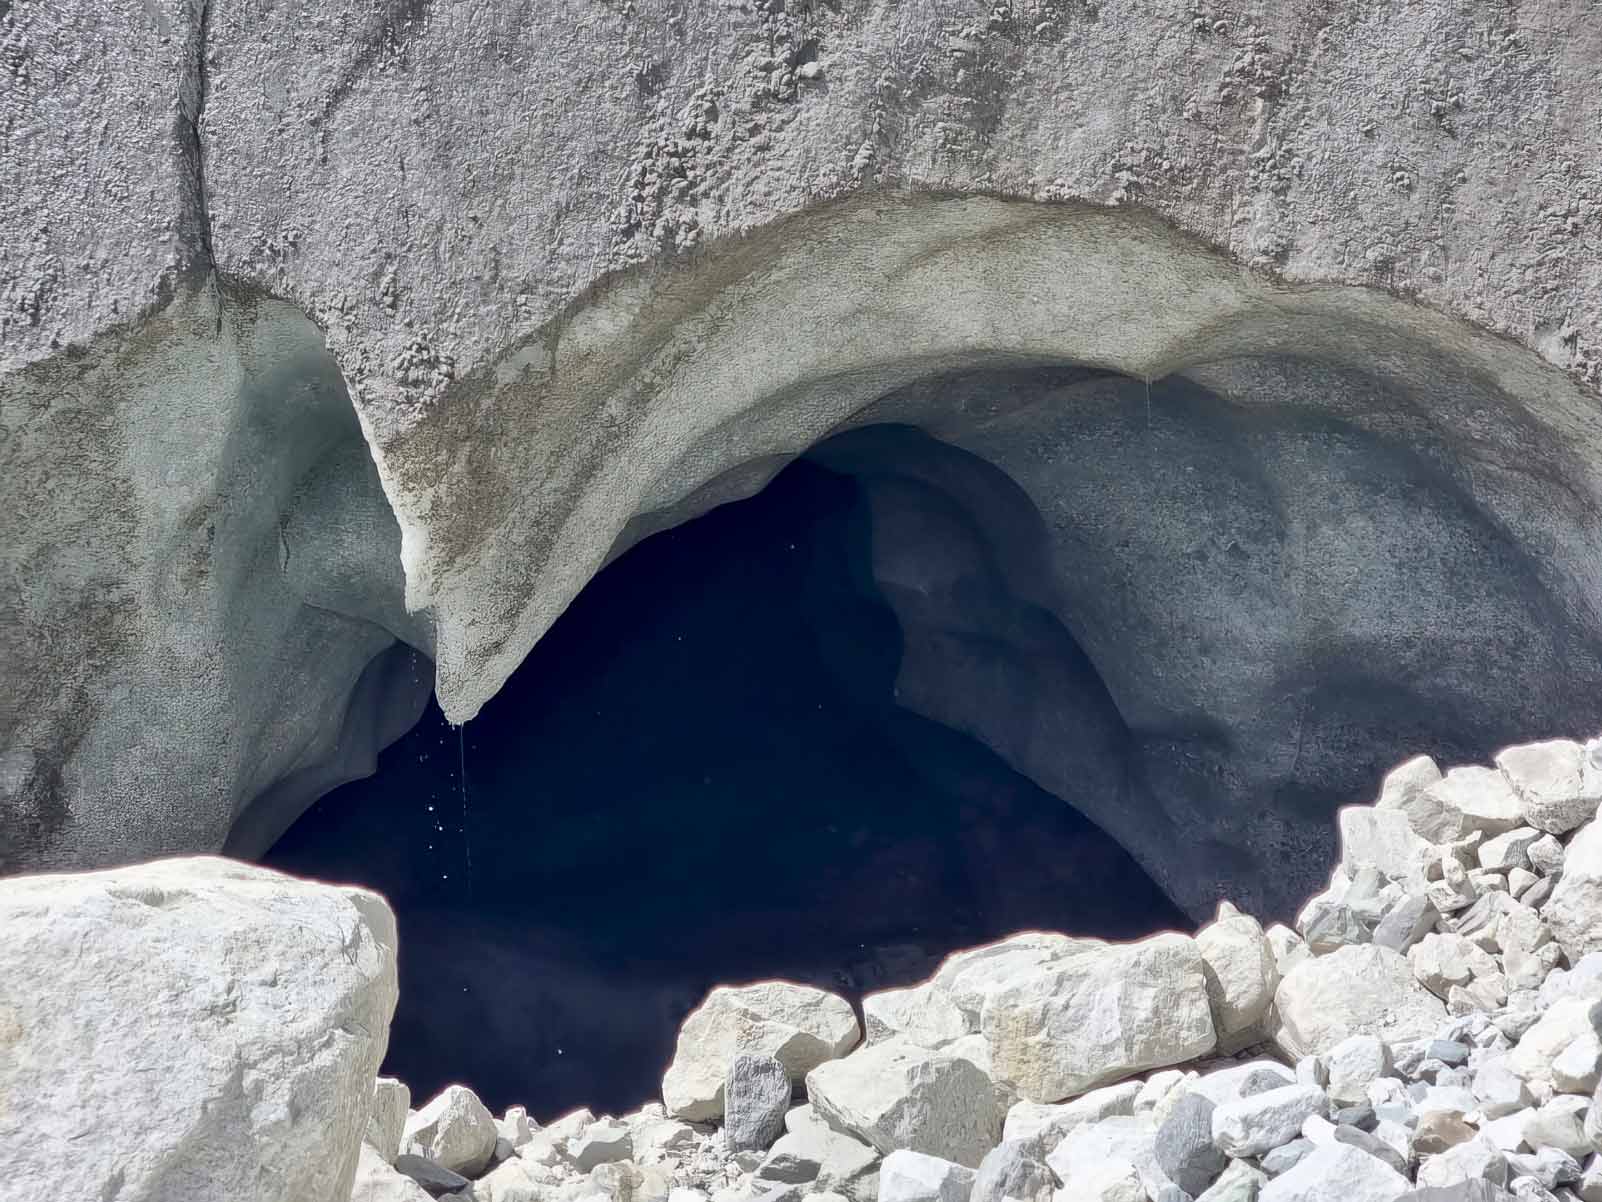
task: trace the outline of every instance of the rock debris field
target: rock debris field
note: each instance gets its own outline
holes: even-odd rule
[[[1387,1202],[1602,1201],[1602,743],[1556,740],[1505,749],[1488,768],[1409,760],[1385,777],[1376,802],[1339,811],[1340,863],[1290,927],[1261,925],[1226,902],[1194,937],[1167,932],[1124,944],[1032,931],[950,956],[926,983],[849,1000],[781,981],[715,988],[683,1024],[658,1102],[617,1118],[579,1110],[542,1124],[515,1105],[497,1119],[460,1084],[415,1108],[403,1082],[375,1076],[396,996],[394,922],[380,897],[205,856],[92,873],[0,881],[0,958],[0,1179],[20,1197],[257,1202],[744,1202]],[[110,1112],[138,1120],[90,1126]]]

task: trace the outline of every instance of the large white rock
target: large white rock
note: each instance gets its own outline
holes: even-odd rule
[[[361,1146],[359,1158],[349,1202],[432,1202],[431,1195],[413,1180],[395,1170],[376,1148],[364,1142]],[[482,1202],[493,1202],[486,1198]]]
[[[409,1088],[397,1078],[381,1077],[374,1082],[372,1105],[365,1141],[380,1153],[386,1162],[392,1162],[399,1151],[410,1106],[411,1097]]]
[[[1025,931],[988,945],[956,952],[946,959],[928,983],[928,987],[947,996],[966,1017],[970,1030],[978,1030],[985,999],[993,992],[1021,973],[1027,973],[1045,964],[1108,946],[1103,941],[1074,937],[1050,931]]]
[[[495,1119],[470,1088],[457,1084],[447,1087],[406,1120],[401,1146],[426,1156],[450,1171],[473,1178],[488,1165],[495,1151],[498,1129]]]
[[[811,987],[776,980],[738,987],[717,986],[680,1027],[673,1059],[662,1081],[663,1099],[671,1115],[691,1122],[712,1120],[722,1116],[725,1078],[732,1058],[739,1052],[773,1056],[781,1062],[795,1082],[817,1065],[844,1054],[858,1043],[861,1033],[854,1011],[845,998]]]
[[[1602,950],[1602,822],[1594,819],[1579,829],[1565,848],[1562,875],[1542,909],[1542,916],[1572,964],[1588,953]]]
[[[1404,878],[1413,870],[1429,844],[1413,830],[1406,814],[1400,810],[1365,806],[1347,806],[1338,811],[1337,818],[1340,837],[1341,863],[1348,876],[1355,877],[1362,868],[1372,868],[1388,879]]]
[[[0,1193],[8,1197],[133,1202],[223,1198],[231,1202],[347,1202],[396,997],[394,919],[382,897],[364,890],[322,885],[221,858],[195,856],[94,873],[0,879]]]
[[[1234,1158],[1258,1156],[1295,1138],[1310,1115],[1327,1116],[1329,1101],[1323,1090],[1313,1085],[1290,1084],[1238,1099],[1215,1108],[1211,1116],[1213,1142],[1219,1150]]]
[[[1325,1051],[1352,1034],[1374,1034],[1388,1043],[1431,1036],[1446,1019],[1445,1005],[1416,981],[1405,957],[1387,948],[1365,945],[1343,947],[1328,955],[1301,962],[1280,983],[1275,996],[1274,1041],[1291,1060]]]
[[[1408,1179],[1374,1156],[1350,1144],[1331,1141],[1318,1146],[1288,1171],[1270,1181],[1259,1194],[1259,1202],[1396,1202],[1412,1189]]]
[[[1506,777],[1500,771],[1479,766],[1453,767],[1438,781],[1406,795],[1394,806],[1405,813],[1415,833],[1430,843],[1438,844],[1461,839],[1475,831],[1488,835],[1500,834],[1523,823],[1523,808]]]
[[[1526,1081],[1551,1082],[1554,1063],[1560,1054],[1582,1036],[1602,1034],[1602,1002],[1593,997],[1569,997],[1554,1002],[1529,1029],[1525,1031],[1506,1059],[1507,1067]]]
[[[1203,963],[1207,992],[1216,1034],[1221,1044],[1229,1045],[1255,1029],[1270,1004],[1279,979],[1275,955],[1257,919],[1239,912],[1221,913],[1215,921],[1199,930],[1194,938]]]
[[[1048,1153],[1067,1132],[1081,1125],[1116,1115],[1132,1115],[1141,1084],[1137,1081],[1127,1081],[1094,1090],[1063,1104],[1044,1104],[1026,1101],[1017,1102],[1007,1111],[1002,1134],[1003,1142],[1038,1140]]]
[[[1063,1193],[1072,1198],[1076,1178],[1081,1170],[1110,1161],[1121,1161],[1134,1167],[1149,1195],[1170,1182],[1157,1162],[1156,1143],[1158,1124],[1149,1115],[1115,1116],[1081,1126],[1068,1133],[1047,1158],[1046,1163],[1064,1184]]]
[[[552,1169],[513,1155],[473,1183],[472,1202],[547,1202],[553,1192],[549,1178],[554,1176]]]
[[[1147,1202],[1149,1197],[1136,1167],[1127,1161],[1111,1158],[1106,1160],[1077,1164],[1071,1176],[1064,1181],[1063,1187],[1054,1194],[1054,1202]]]
[[[1589,760],[1581,744],[1565,739],[1556,739],[1506,748],[1496,756],[1496,763],[1520,799],[1528,826],[1557,835],[1565,834],[1595,817],[1602,798],[1602,774]]]
[[[1194,939],[1170,933],[1123,945],[1108,945],[1036,966],[1013,976],[985,998],[980,1027],[991,1050],[994,1075],[1015,1085],[1024,1099],[1050,1103],[1146,1069],[1176,1064],[1210,1052],[1216,1040],[1203,961]]]
[[[1428,755],[1420,755],[1405,761],[1389,772],[1382,781],[1380,794],[1375,804],[1377,809],[1405,809],[1408,802],[1418,793],[1441,780],[1442,775],[1436,762]]]
[[[973,1169],[944,1159],[905,1149],[897,1149],[884,1158],[880,1168],[878,1202],[968,1202],[975,1174]]]
[[[969,1059],[936,1052],[897,1040],[864,1047],[849,1057],[820,1064],[806,1076],[807,1097],[817,1114],[835,1130],[860,1137],[884,1154],[903,1147],[975,1168],[998,1139],[1001,1124],[990,1081]]]
[[[897,1037],[931,1048],[938,1048],[962,1038],[977,1028],[944,990],[925,984],[916,987],[881,991],[864,996],[862,1004],[866,1041],[874,1043]]]

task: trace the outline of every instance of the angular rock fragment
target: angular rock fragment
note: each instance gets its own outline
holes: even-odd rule
[[[1238,912],[1224,913],[1222,907],[1218,919],[1198,931],[1194,940],[1201,957],[1214,1028],[1221,1043],[1232,1044],[1256,1027],[1271,1002],[1279,977],[1274,953],[1256,919]]]
[[[945,992],[927,984],[911,988],[882,991],[865,996],[862,1003],[867,1042],[875,1043],[898,1037],[934,1050],[972,1033],[966,1016]]]
[[[9,1197],[98,1200],[190,1196],[241,1202],[344,1202],[350,1194],[397,994],[395,921],[382,897],[364,890],[323,885],[218,857],[190,857],[97,872],[0,879],[0,1191]]]
[[[1592,765],[1580,744],[1566,739],[1556,739],[1507,748],[1496,755],[1495,762],[1518,795],[1527,825],[1555,835],[1563,835],[1595,817],[1602,798],[1602,772]]]
[[[1082,953],[1096,951],[1110,946],[1103,941],[1069,936],[1055,932],[1027,931],[987,945],[954,953],[946,959],[926,986],[946,996],[964,1015],[970,1031],[978,1031],[984,1002],[991,992],[1017,973]]]
[[[1591,952],[1602,951],[1602,821],[1592,820],[1579,829],[1565,849],[1562,875],[1541,910],[1544,920],[1572,963]]]
[[[1020,1101],[1010,1108],[1005,1119],[1002,1138],[1004,1142],[1036,1140],[1048,1151],[1069,1131],[1078,1126],[1112,1116],[1134,1114],[1134,1101],[1142,1086],[1139,1081],[1126,1081],[1088,1092],[1066,1103],[1048,1104]]]
[[[470,1187],[471,1181],[459,1173],[448,1169],[427,1157],[408,1152],[403,1152],[397,1155],[393,1166],[395,1170],[415,1182],[431,1195],[438,1196],[445,1193],[458,1191]]]
[[[1476,831],[1487,837],[1503,833],[1525,822],[1523,806],[1506,777],[1498,770],[1477,766],[1461,766],[1450,769],[1440,781],[1421,792],[1409,817],[1416,832],[1433,844],[1462,838]]]
[[[1419,1168],[1417,1179],[1418,1185],[1444,1187],[1464,1184],[1474,1181],[1485,1181],[1498,1186],[1505,1185],[1508,1179],[1508,1168],[1506,1156],[1486,1139],[1476,1138],[1434,1156],[1427,1158]]]
[[[1315,1086],[1292,1084],[1240,1099],[1217,1108],[1212,1115],[1212,1136],[1217,1147],[1230,1156],[1238,1158],[1261,1155],[1297,1137],[1309,1116],[1326,1116],[1329,1104],[1325,1093]]]
[[[741,1053],[731,1060],[725,1088],[724,1134],[726,1147],[732,1152],[755,1150],[766,1151],[784,1130],[784,1117],[790,1106],[792,1087],[786,1067],[774,1057]]]
[[[1201,1194],[1196,1196],[1195,1202],[1257,1202],[1262,1188],[1267,1183],[1268,1175],[1247,1161],[1231,1161],[1215,1183]]]
[[[376,1148],[364,1142],[360,1150],[358,1164],[349,1202],[431,1202],[432,1196],[418,1182],[395,1169]]]
[[[969,1202],[975,1175],[973,1169],[939,1158],[899,1148],[886,1156],[880,1168],[878,1202]]]
[[[809,1070],[850,1050],[860,1040],[860,1029],[850,1004],[842,998],[814,988],[783,982],[764,982],[745,987],[716,987],[680,1027],[673,1060],[662,1081],[663,1100],[672,1116],[688,1121],[710,1121],[723,1114],[725,1080],[730,1060],[741,1052],[773,1056],[783,1064],[793,1081],[799,1081]]]
[[[1278,1021],[1272,1036],[1277,1046],[1292,1060],[1309,1053],[1323,1052],[1353,1033],[1373,1034],[1387,1042],[1430,1036],[1446,1017],[1445,1006],[1415,980],[1406,959],[1390,949],[1367,945],[1340,949],[1330,955],[1303,962],[1282,980],[1276,992],[1274,1011]]]
[[[1155,1144],[1158,1127],[1148,1116],[1112,1117],[1076,1128],[1046,1157],[1046,1164],[1063,1183],[1063,1192],[1071,1196],[1076,1178],[1083,1168],[1108,1161],[1122,1161],[1134,1167],[1149,1195],[1154,1195],[1165,1186],[1177,1188],[1164,1174],[1156,1159]]]
[[[628,1160],[633,1156],[633,1133],[626,1123],[610,1118],[604,1118],[587,1125],[583,1131],[568,1140],[565,1150],[573,1165],[581,1171],[587,1172],[601,1165]],[[782,1125],[782,1111],[779,1120]]]
[[[970,1198],[972,1202],[1049,1202],[1058,1186],[1058,1179],[1046,1163],[1036,1156],[1030,1143],[1009,1141],[1001,1144],[985,1155],[976,1174]]]
[[[488,1166],[494,1153],[498,1132],[494,1118],[473,1091],[461,1085],[450,1085],[406,1121],[401,1144],[448,1170],[470,1177],[477,1175]]]
[[[396,1078],[378,1077],[374,1084],[372,1104],[365,1141],[378,1151],[386,1163],[392,1162],[399,1151],[410,1106],[411,1097],[409,1088]]]
[[[1401,811],[1368,806],[1347,806],[1337,813],[1342,864],[1348,876],[1354,878],[1363,868],[1372,868],[1388,879],[1404,878],[1410,874],[1430,844],[1414,832],[1406,814]]]
[[[1179,1063],[1212,1050],[1215,1038],[1203,962],[1193,939],[1165,933],[1132,944],[1103,947],[1017,972],[985,998],[980,1027],[991,1050],[994,1075],[1015,1085],[1024,1099],[1052,1102],[1146,1069]]]
[[[885,1154],[901,1147],[940,1157],[971,1167],[977,1166],[999,1137],[1000,1120],[989,1079],[970,1061],[896,1041],[867,1046],[848,1058],[823,1063],[806,1075],[807,1094],[817,1114],[836,1130],[858,1136]]]
[[[1317,1147],[1290,1169],[1269,1182],[1260,1195],[1260,1202],[1396,1202],[1409,1192],[1411,1185],[1407,1178],[1373,1156],[1353,1146],[1338,1142],[1331,1142]]]
[[[1399,899],[1387,910],[1374,930],[1372,943],[1403,954],[1433,930],[1440,914],[1425,893],[1408,893]]]
[[[1213,1102],[1197,1094],[1188,1094],[1182,1097],[1159,1126],[1155,1138],[1155,1155],[1157,1163],[1170,1180],[1193,1196],[1201,1193],[1213,1183],[1225,1168],[1227,1157],[1214,1143],[1212,1117],[1216,1108]]]
[[[876,1150],[855,1137],[834,1130],[818,1119],[809,1123],[799,1122],[774,1144],[755,1173],[759,1182],[789,1185],[806,1185],[809,1190],[839,1192],[855,1202],[873,1202],[878,1188],[879,1155]]]

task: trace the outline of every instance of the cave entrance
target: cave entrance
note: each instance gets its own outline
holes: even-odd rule
[[[380,756],[377,774],[333,791],[309,808],[263,859],[292,872],[369,884],[388,895],[399,917],[401,993],[386,1067],[424,1097],[450,1081],[467,1081],[493,1108],[523,1102],[542,1118],[582,1104],[619,1114],[656,1095],[680,1020],[712,984],[780,976],[854,994],[923,980],[943,954],[1032,926],[1121,939],[1190,923],[1114,838],[969,735],[899,704],[905,619],[959,669],[986,661],[967,625],[1029,641],[1042,614],[1000,598],[967,568],[946,572],[939,620],[913,612],[935,585],[874,556],[874,537],[918,547],[940,577],[955,520],[909,478],[856,475],[852,467],[898,450],[942,452],[916,430],[880,428],[833,441],[783,470],[760,492],[642,541],[595,577],[477,720],[458,730],[432,705],[414,730]],[[1085,787],[1115,787],[1123,772],[1117,718],[1090,663],[1069,641],[1048,655],[1051,672],[1072,675],[1103,712],[1083,725],[1103,763]]]

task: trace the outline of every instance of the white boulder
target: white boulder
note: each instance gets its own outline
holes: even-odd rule
[[[1406,814],[1401,811],[1367,806],[1347,806],[1337,813],[1342,865],[1348,876],[1355,878],[1363,868],[1372,868],[1388,879],[1404,878],[1410,874],[1429,844],[1413,830]]]
[[[1602,1001],[1592,997],[1569,997],[1554,1002],[1522,1036],[1506,1060],[1507,1066],[1527,1082],[1551,1083],[1554,1064],[1563,1051],[1583,1036],[1602,1034]]]
[[[975,1176],[974,1169],[944,1159],[905,1149],[897,1149],[885,1157],[880,1167],[878,1202],[968,1202]]]
[[[985,1000],[995,990],[1019,973],[1025,973],[1051,962],[1107,947],[1106,942],[1045,931],[1025,931],[988,945],[956,952],[947,958],[928,983],[928,987],[948,997],[966,1017],[969,1030],[977,1032]]]
[[[566,1152],[575,1167],[582,1171],[587,1172],[601,1165],[628,1160],[633,1154],[633,1132],[627,1124],[612,1118],[602,1118],[586,1126],[584,1130],[567,1141]]]
[[[1055,1202],[1147,1202],[1149,1196],[1134,1165],[1124,1160],[1111,1158],[1076,1165],[1071,1176],[1054,1195]]]
[[[1367,1102],[1370,1086],[1376,1081],[1386,1076],[1391,1070],[1390,1049],[1381,1039],[1369,1034],[1355,1034],[1337,1043],[1321,1057],[1327,1076],[1327,1091],[1331,1099],[1341,1105],[1359,1105]]]
[[[980,1027],[991,1051],[994,1076],[1014,1084],[1023,1098],[1039,1102],[1053,1102],[1141,1071],[1182,1062],[1211,1052],[1216,1041],[1202,957],[1194,940],[1178,934],[1162,934],[1130,944],[1108,945],[1016,973],[985,998]]]
[[[1548,833],[1562,835],[1593,819],[1602,800],[1602,773],[1590,763],[1583,747],[1572,740],[1556,739],[1506,748],[1495,757],[1496,763],[1520,799],[1527,825]]]
[[[887,990],[866,995],[862,1001],[866,1041],[871,1044],[898,1037],[934,1049],[955,1041],[971,1033],[969,1021],[948,994],[930,984],[910,988]]]
[[[1442,843],[1465,838],[1474,832],[1493,837],[1525,823],[1523,805],[1506,777],[1498,770],[1477,766],[1454,767],[1438,782],[1420,792],[1409,816],[1417,833],[1432,843]]]
[[[975,1167],[998,1140],[1000,1123],[990,1080],[971,1061],[898,1041],[866,1046],[849,1057],[821,1064],[806,1075],[807,1097],[818,1116],[837,1131],[857,1136],[885,1154],[901,1147]]]
[[[1142,1088],[1141,1082],[1131,1080],[1097,1089],[1061,1104],[1045,1104],[1023,1101],[1014,1104],[1006,1114],[1002,1136],[1003,1142],[1037,1139],[1047,1148],[1054,1147],[1067,1132],[1081,1125],[1112,1116],[1133,1114],[1135,1101]]]
[[[1435,760],[1425,754],[1409,759],[1390,771],[1383,780],[1379,797],[1374,805],[1381,809],[1405,809],[1408,802],[1419,793],[1443,779]]]
[[[1258,1156],[1297,1137],[1309,1116],[1326,1117],[1330,1104],[1324,1092],[1316,1086],[1291,1084],[1244,1097],[1215,1108],[1211,1117],[1213,1140],[1216,1147],[1227,1155],[1237,1158]]]
[[[394,1169],[379,1150],[364,1142],[360,1149],[359,1158],[349,1202],[432,1202],[432,1196],[413,1180]]]
[[[1246,914],[1222,912],[1215,921],[1199,930],[1194,939],[1201,957],[1214,1027],[1220,1044],[1239,1043],[1239,1038],[1255,1030],[1272,1000],[1279,978],[1275,955],[1258,920]]]
[[[374,1084],[371,1110],[365,1141],[378,1151],[386,1162],[392,1162],[399,1151],[411,1100],[409,1088],[396,1078],[378,1077]]]
[[[471,1178],[488,1166],[495,1151],[498,1129],[494,1117],[470,1088],[451,1084],[406,1120],[401,1146],[427,1157],[448,1170]]]
[[[845,1054],[858,1043],[861,1033],[853,1008],[845,999],[818,989],[786,982],[772,981],[739,987],[721,986],[712,990],[700,1006],[689,1015],[679,1031],[674,1056],[662,1083],[663,1099],[670,1114],[686,1121],[709,1121],[722,1116],[725,1080],[730,1061],[741,1052],[778,1058],[795,1082],[817,1065]]]
[[[1268,1182],[1259,1195],[1259,1202],[1397,1202],[1413,1188],[1407,1178],[1376,1157],[1350,1144],[1332,1141],[1318,1145],[1286,1172]]]
[[[14,877],[0,881],[0,1134],[6,1196],[63,1199],[217,1198],[235,1202],[347,1202],[397,995],[394,918],[381,896],[364,890],[319,884],[217,857],[188,857],[93,873]]]
[[[1542,909],[1544,920],[1572,964],[1588,953],[1602,950],[1602,821],[1592,820],[1580,828],[1564,851],[1562,875]]]
[[[1373,1034],[1388,1043],[1431,1036],[1446,1019],[1445,1005],[1416,981],[1405,957],[1387,948],[1367,945],[1342,947],[1331,954],[1302,962],[1281,981],[1275,996],[1276,1025],[1272,1035],[1277,1046],[1293,1061],[1311,1053],[1323,1053],[1351,1034]]]

